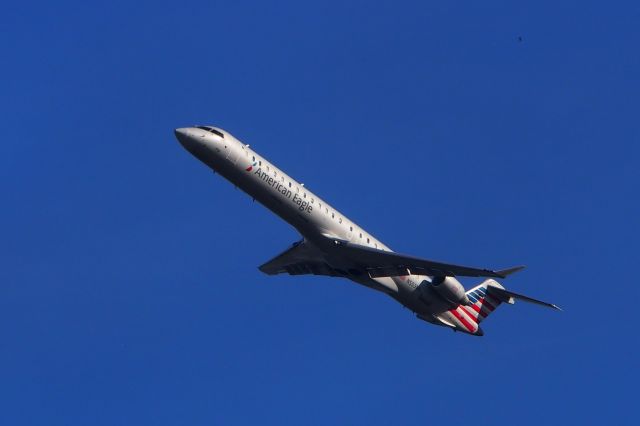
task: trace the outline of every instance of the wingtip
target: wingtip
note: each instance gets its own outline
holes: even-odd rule
[[[524,265],[519,265],[517,266],[501,270],[499,270],[495,271],[498,276],[503,279],[526,268],[526,266]]]

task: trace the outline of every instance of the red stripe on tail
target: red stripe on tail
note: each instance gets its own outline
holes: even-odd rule
[[[486,298],[480,300],[481,304],[489,309],[490,313],[491,312],[496,309],[495,308],[492,304],[488,302]]]
[[[461,315],[454,309],[453,309],[448,312],[450,312],[466,327],[469,332],[473,333],[474,331],[474,327]]]
[[[481,306],[476,304],[471,305],[471,307],[474,311],[478,312],[483,318],[487,316],[487,315],[488,314],[481,310]]]
[[[467,307],[461,307],[461,309],[474,323],[478,323],[478,321],[472,310],[471,310]]]

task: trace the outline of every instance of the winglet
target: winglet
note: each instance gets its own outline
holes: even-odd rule
[[[505,278],[510,275],[520,271],[524,269],[527,266],[523,265],[519,265],[511,268],[500,270],[495,271],[497,275],[498,275],[502,278]]]

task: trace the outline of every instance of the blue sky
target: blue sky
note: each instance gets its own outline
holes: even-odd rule
[[[638,347],[634,302],[639,299],[634,270],[638,262],[638,187],[640,64],[637,2],[565,2],[107,2],[23,2],[4,5],[2,16],[1,112],[4,133],[0,151],[1,224],[0,265],[0,425],[422,424],[632,424],[638,378]],[[566,310],[560,313],[521,303],[501,309],[482,325],[487,335],[477,339],[425,324],[387,297],[342,280],[319,277],[264,276],[255,268],[299,238],[287,225],[191,157],[175,140],[172,129],[198,122],[226,128],[396,250],[434,259],[495,268],[524,263],[529,268],[504,282],[511,289],[557,303]]]

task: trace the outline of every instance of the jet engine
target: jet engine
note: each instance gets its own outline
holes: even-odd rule
[[[465,293],[465,290],[461,283],[456,278],[449,276],[440,276],[438,277],[434,277],[432,281],[432,285],[439,295],[448,301],[456,305],[469,305],[472,304]]]

